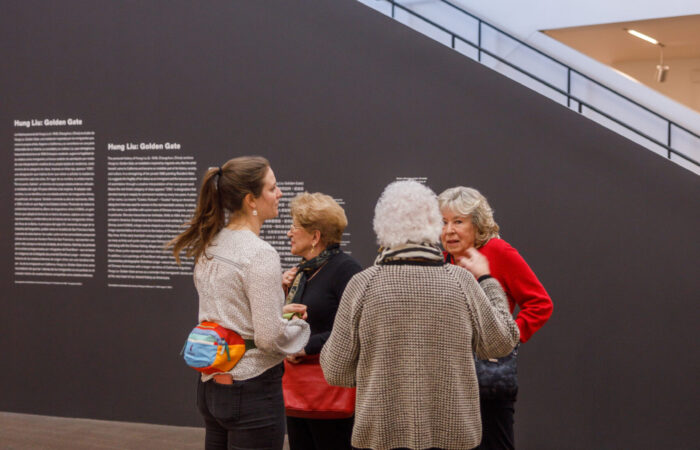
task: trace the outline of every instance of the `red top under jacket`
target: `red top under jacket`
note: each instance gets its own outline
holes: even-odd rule
[[[552,314],[553,304],[551,299],[544,288],[528,265],[516,249],[500,238],[492,238],[485,245],[478,249],[489,261],[491,275],[499,281],[503,288],[509,301],[511,313],[513,313],[516,303],[520,310],[515,320],[520,330],[520,341],[526,343],[537,330],[542,327]],[[451,262],[451,258],[446,254],[446,260]]]

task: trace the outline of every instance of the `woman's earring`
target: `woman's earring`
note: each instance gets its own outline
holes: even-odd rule
[[[315,245],[316,244],[312,243],[312,249],[310,250],[314,251],[315,247]]]
[[[254,215],[252,216],[257,216],[258,214],[257,210],[255,208],[252,213]]]

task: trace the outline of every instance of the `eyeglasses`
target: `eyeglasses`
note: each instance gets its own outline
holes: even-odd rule
[[[290,226],[290,231],[293,232],[294,232],[303,228],[292,223]]]

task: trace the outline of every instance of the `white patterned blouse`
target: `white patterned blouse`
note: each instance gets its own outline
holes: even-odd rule
[[[297,319],[289,321],[282,318],[283,298],[280,258],[276,250],[253,232],[246,230],[232,230],[224,228],[215,237],[205,252],[196,263],[194,271],[194,281],[199,297],[199,321],[211,321],[237,332],[245,339],[254,339],[257,348],[247,351],[235,367],[230,372],[235,380],[243,380],[255,377],[283,361],[285,355],[299,352],[306,345],[311,331],[305,321]],[[208,381],[213,375],[202,375],[202,381]]]

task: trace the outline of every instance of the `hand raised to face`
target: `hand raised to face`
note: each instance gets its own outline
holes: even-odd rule
[[[482,276],[490,274],[490,267],[487,258],[477,250],[473,248],[466,249],[466,256],[458,257],[456,262],[460,266],[469,271],[477,279]]]

